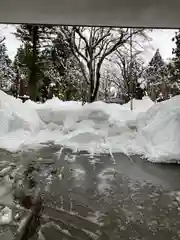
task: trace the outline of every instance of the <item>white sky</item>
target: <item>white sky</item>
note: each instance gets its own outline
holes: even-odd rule
[[[147,53],[147,58],[148,60],[151,59],[151,58],[158,47],[160,50],[160,52],[165,61],[172,57],[172,50],[175,46],[175,44],[172,40],[172,39],[175,35],[175,31],[177,30],[153,30],[153,31],[150,35],[150,36],[152,39],[152,43],[151,43],[153,47],[153,52],[152,50],[148,52]]]
[[[152,37],[152,41],[151,43],[152,47],[147,49],[146,56],[146,60],[147,62],[150,60],[157,48],[159,48],[161,54],[165,61],[166,60],[172,57],[172,48],[174,47],[174,43],[172,41],[172,37],[174,36],[175,32],[175,30],[154,30],[150,35],[151,39]],[[17,48],[19,47],[20,43],[12,33],[13,33],[15,29],[14,28],[12,25],[8,25],[2,24],[0,27],[0,34],[1,34],[6,37],[6,44],[8,49],[8,53],[11,59],[15,56]]]

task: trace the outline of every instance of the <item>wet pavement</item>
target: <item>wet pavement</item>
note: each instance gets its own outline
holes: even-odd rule
[[[180,165],[172,164],[154,164],[142,159],[138,156],[133,156],[129,157],[123,154],[104,154],[95,156],[91,156],[85,152],[79,152],[73,153],[71,150],[52,145],[47,145],[40,149],[24,151],[16,154],[12,154],[2,150],[0,152],[0,177],[1,181],[0,192],[0,205],[5,206],[12,210],[13,221],[1,225],[0,230],[0,239],[20,239],[20,234],[22,230],[22,220],[31,212],[22,208],[22,203],[18,202],[16,189],[19,181],[23,179],[23,184],[28,188],[26,183],[31,179],[31,195],[35,195],[38,188],[42,202],[42,208],[38,217],[32,220],[33,224],[29,224],[30,233],[25,237],[34,240],[38,239],[47,240],[51,239],[56,240],[67,240],[71,239],[80,240],[88,240],[92,239],[105,240],[130,239],[143,240],[171,240],[180,239]],[[13,195],[13,205],[11,201],[11,195]]]

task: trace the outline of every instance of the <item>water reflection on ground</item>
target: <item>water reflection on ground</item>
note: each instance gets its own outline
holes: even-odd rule
[[[37,239],[48,240],[52,238],[55,240],[77,239],[82,240],[90,239],[109,240],[123,239],[168,240],[180,239],[180,166],[176,165],[155,165],[143,160],[136,156],[130,158],[122,154],[114,154],[112,160],[112,156],[106,154],[99,156],[90,156],[85,152],[77,153],[73,153],[68,149],[62,149],[58,146],[51,145],[35,150],[30,150],[15,154],[11,154],[5,151],[1,150],[0,173],[1,182],[0,189],[0,195],[1,213],[6,206],[6,211],[4,215],[0,216],[1,225],[0,232],[0,239],[16,239],[21,235],[16,233],[23,231],[23,224],[22,219],[26,218],[30,212],[31,198],[26,195],[35,197],[37,190],[42,202],[42,207],[37,218],[31,221],[31,232],[27,236],[34,240]],[[11,216],[13,220],[4,220]]]

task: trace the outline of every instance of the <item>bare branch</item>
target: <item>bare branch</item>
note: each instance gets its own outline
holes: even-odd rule
[[[77,45],[75,48],[74,44],[75,45],[73,41],[72,40],[76,41],[74,40],[76,39],[72,38],[72,34],[74,34],[73,30],[72,32],[69,32],[67,28],[63,29],[62,27],[62,30],[66,38],[69,43],[69,45],[73,54],[78,62],[82,72],[84,78],[87,83],[89,84],[88,79],[86,75],[86,74],[83,64],[80,59],[78,55],[80,53],[80,49],[79,51]]]
[[[0,40],[0,45],[5,39],[5,37],[2,37],[4,38]]]
[[[86,49],[90,56],[90,48],[88,42],[88,41],[84,35],[83,35],[81,31],[80,33],[80,28],[76,27],[74,27],[74,29],[75,31],[84,42],[86,47]],[[86,62],[88,61],[87,58],[83,60],[87,61]]]
[[[100,38],[99,39],[93,46],[94,49],[106,38],[111,35],[110,32],[110,28],[108,32],[108,33],[103,36]]]
[[[117,29],[109,27],[108,28],[92,27],[64,27],[64,32],[73,54],[77,60],[81,68],[84,77],[86,81],[89,85],[91,94],[90,98],[93,101],[99,87],[99,83],[101,67],[105,59],[110,55],[120,48],[124,47],[124,52],[117,51],[118,60],[114,62],[119,68],[121,73],[122,78],[127,80],[122,84],[125,85],[129,77],[129,59],[125,57],[126,49],[129,43],[129,40],[132,35],[139,36],[144,35],[144,29],[133,29],[133,33],[130,33],[129,28],[123,28]],[[134,58],[138,57],[138,52],[135,49]],[[87,65],[87,71],[86,73],[85,65]]]
[[[62,27],[61,29],[64,34],[66,37],[67,42],[70,44],[71,49],[74,55],[74,53],[76,53],[81,57],[87,62],[88,62],[88,59],[82,54],[81,50],[76,44],[75,34],[75,30],[73,28],[70,30],[69,31],[68,27],[64,26],[66,27]],[[76,56],[77,58],[77,55]]]

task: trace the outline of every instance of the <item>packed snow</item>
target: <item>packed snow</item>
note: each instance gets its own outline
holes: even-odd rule
[[[138,100],[134,99],[132,104],[133,110],[134,111],[141,112],[145,112],[150,108],[153,106],[154,106],[154,102],[147,96],[145,96],[143,100],[142,102],[142,100]],[[128,111],[131,107],[131,102],[127,102],[129,103],[123,105],[123,107],[127,109]]]
[[[133,111],[130,110],[130,103],[124,105],[112,104],[108,104],[101,102],[95,102],[90,104],[86,104],[82,106],[81,102],[70,101],[64,102],[56,98],[47,101],[43,104],[33,102],[29,100],[24,103],[19,100],[0,91],[0,148],[6,149],[13,152],[21,150],[24,148],[30,147],[49,142],[53,142],[62,146],[71,148],[75,151],[84,150],[88,151],[92,155],[98,153],[109,153],[112,157],[114,152],[122,152],[126,154],[138,154],[143,156],[150,161],[157,162],[172,162],[175,160],[180,160],[180,104],[180,96],[175,97],[170,100],[156,104],[150,100],[147,96],[142,100],[133,100]]]

